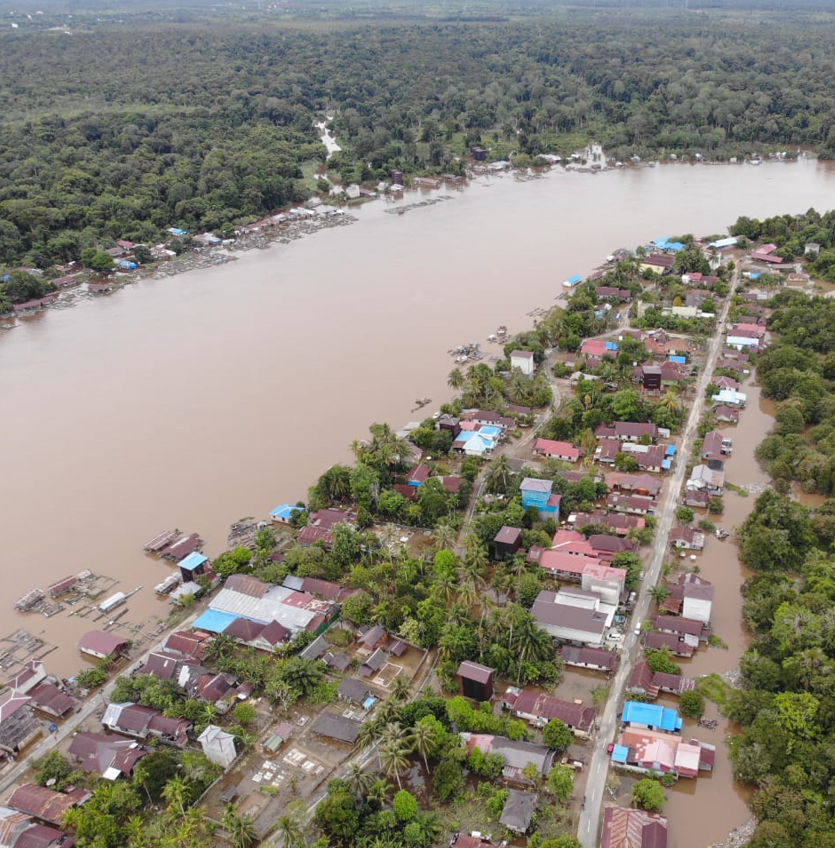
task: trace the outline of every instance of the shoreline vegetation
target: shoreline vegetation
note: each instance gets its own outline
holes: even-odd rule
[[[486,2],[484,11],[449,15],[400,5],[311,9],[300,3],[262,11],[230,8],[74,9],[71,16],[54,2],[33,16],[11,10],[0,38],[0,74],[17,82],[0,93],[0,263],[7,268],[31,267],[46,271],[80,261],[85,251],[105,252],[121,240],[152,246],[172,226],[190,233],[230,231],[339,185],[372,188],[398,172],[407,180],[464,174],[471,163],[511,162],[520,170],[573,154],[596,141],[617,161],[720,161],[797,156],[801,150],[823,157],[835,156],[835,99],[829,85],[835,64],[828,48],[834,13],[803,8],[791,15],[761,10],[762,27],[752,29],[742,1],[721,9],[661,9],[654,3],[617,11],[531,4],[521,10]],[[317,128],[324,120],[342,148],[329,156]]]
[[[147,279],[169,277],[234,261],[238,254],[279,244],[286,244],[325,229],[358,222],[350,211],[355,204],[390,198],[401,199],[405,192],[423,195],[425,191],[440,188],[459,190],[467,187],[469,181],[488,175],[511,175],[518,180],[538,179],[554,169],[595,175],[615,169],[615,161],[596,145],[592,145],[574,160],[570,158],[564,163],[546,163],[534,168],[518,168],[502,162],[499,167],[478,166],[452,179],[451,185],[441,178],[433,185],[412,184],[404,187],[388,184],[383,193],[369,192],[353,201],[338,198],[327,203],[316,197],[301,206],[274,213],[251,225],[234,228],[225,240],[208,233],[194,236],[184,233],[156,246],[152,254],[145,246],[123,241],[108,251],[95,251],[91,261],[104,264],[105,276],[76,262],[47,271],[30,267],[0,270],[0,331],[12,328],[15,317],[26,317],[49,308],[67,308],[86,298],[109,294]],[[387,214],[399,215],[454,199],[454,195],[441,194],[385,209]],[[785,164],[795,161],[795,157],[781,158],[773,155],[767,160],[752,160],[754,164]],[[726,165],[733,164],[703,159],[690,162],[680,160],[668,163],[679,165]],[[657,162],[643,162],[617,163],[617,167],[654,167]],[[130,270],[119,268],[119,262],[127,262],[135,266]],[[595,155],[600,161],[590,162]]]

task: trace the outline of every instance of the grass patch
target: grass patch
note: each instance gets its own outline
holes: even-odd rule
[[[697,679],[695,689],[706,698],[716,704],[721,712],[724,714],[727,707],[728,699],[733,688],[717,673],[712,673]]]
[[[748,491],[741,487],[726,481],[725,486],[728,490],[732,491],[741,497],[748,497],[749,495]]]
[[[727,644],[716,634],[709,635],[708,642],[709,646],[712,647],[726,649],[728,648]]]
[[[305,161],[301,166],[302,174],[302,182],[306,189],[312,192],[316,192],[318,190],[317,186],[319,177],[318,172],[322,164],[319,159]]]

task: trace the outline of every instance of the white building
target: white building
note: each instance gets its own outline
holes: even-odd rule
[[[221,765],[224,769],[229,767],[237,756],[235,745],[234,736],[213,725],[208,725],[198,739],[205,755],[211,762]]]
[[[510,359],[511,369],[518,368],[527,376],[533,376],[535,369],[534,353],[527,351],[522,351],[516,350],[511,352]]]

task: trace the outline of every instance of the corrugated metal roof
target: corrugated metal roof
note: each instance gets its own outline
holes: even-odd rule
[[[214,633],[222,633],[238,617],[234,614],[214,609],[209,609],[200,615],[191,625],[195,628],[205,630]]]

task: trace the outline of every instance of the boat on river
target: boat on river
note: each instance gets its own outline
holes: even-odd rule
[[[40,588],[34,588],[20,597],[15,601],[14,608],[19,611],[30,611],[42,601],[45,599],[45,594]]]

